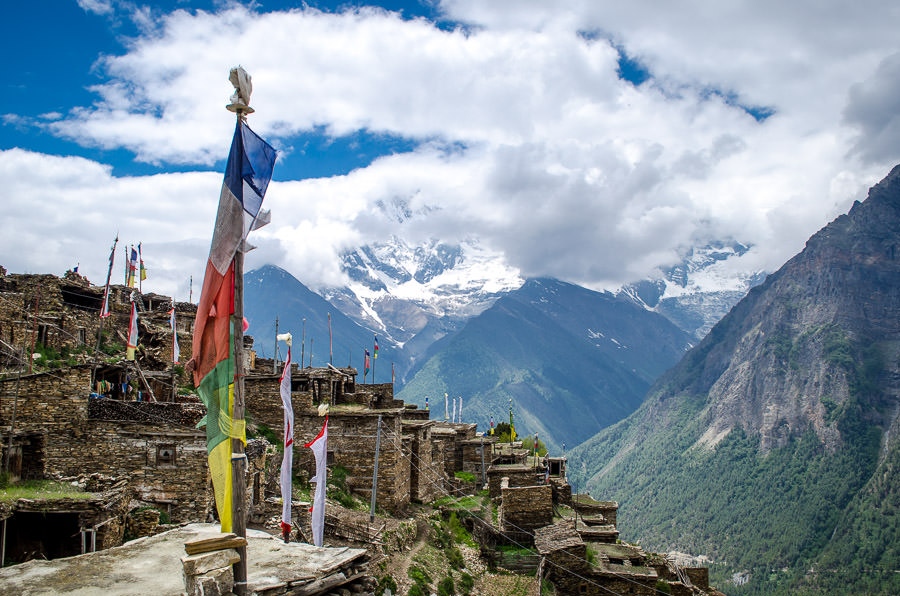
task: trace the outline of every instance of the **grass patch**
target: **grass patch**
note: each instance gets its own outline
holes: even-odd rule
[[[430,591],[430,586],[433,580],[425,569],[417,565],[414,565],[409,567],[407,574],[410,579],[412,579],[415,583],[413,587],[418,586],[422,590],[424,594],[428,594]],[[410,590],[410,594],[412,594],[412,590]]]
[[[433,502],[431,506],[438,507],[444,507],[449,509],[458,511],[463,510],[476,513],[481,509],[483,502],[481,498],[474,496],[455,497],[449,496],[445,496]]]
[[[456,471],[454,474],[455,478],[463,481],[469,483],[476,483],[476,478],[474,474],[469,472],[461,471]]]
[[[70,484],[47,480],[28,480],[0,489],[0,502],[12,502],[21,498],[34,499],[59,499],[63,498],[88,499],[92,497],[92,493],[85,492]]]
[[[465,527],[458,518],[455,512],[452,512],[447,523],[447,527],[455,543],[462,543],[474,548],[478,546],[477,545]]]
[[[350,472],[344,466],[336,465],[331,468],[331,476],[327,482],[327,497],[336,501],[346,508],[357,510],[365,510],[369,506],[361,500],[355,497],[345,483]]]

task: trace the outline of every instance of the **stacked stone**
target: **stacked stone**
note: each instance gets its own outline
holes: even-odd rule
[[[489,466],[487,472],[490,498],[500,497],[501,492],[501,479],[507,478],[509,487],[532,486],[538,483],[540,476],[533,467],[522,464],[503,464]]]
[[[126,531],[134,538],[154,535],[159,527],[160,511],[152,508],[146,508],[133,511],[128,515],[126,523]]]
[[[552,492],[550,485],[542,485],[522,487],[508,487],[504,481],[501,490],[500,524],[503,533],[514,534],[526,532],[532,535],[536,529],[552,524],[553,513]]]
[[[183,568],[185,591],[188,596],[224,596],[232,593],[234,585],[233,565],[241,560],[236,548],[228,548],[186,556],[181,559]]]

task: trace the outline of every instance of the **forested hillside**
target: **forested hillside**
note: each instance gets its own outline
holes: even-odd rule
[[[896,169],[870,192],[869,198],[813,236],[803,251],[751,292],[675,367],[656,381],[643,405],[631,417],[584,443],[569,455],[576,480],[598,495],[618,500],[631,538],[657,550],[677,550],[713,557],[713,580],[730,594],[861,593],[900,594],[898,551],[900,526],[895,519],[899,481],[897,477],[900,356],[900,167]]]

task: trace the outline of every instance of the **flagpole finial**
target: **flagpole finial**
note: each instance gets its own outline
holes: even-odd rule
[[[241,117],[256,112],[249,104],[252,91],[252,84],[250,76],[240,65],[231,69],[229,75],[229,80],[234,87],[235,91],[230,99],[231,103],[225,107],[229,110],[236,113]]]

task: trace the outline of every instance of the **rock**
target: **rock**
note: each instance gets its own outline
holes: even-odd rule
[[[195,576],[204,574],[212,570],[229,567],[240,560],[237,550],[233,549],[221,550],[186,556],[181,559],[185,576]]]

